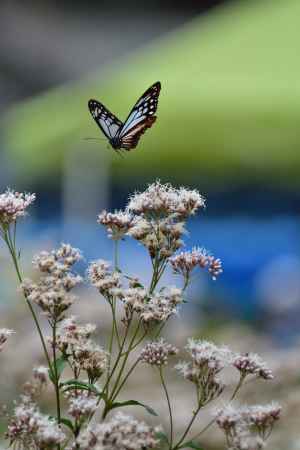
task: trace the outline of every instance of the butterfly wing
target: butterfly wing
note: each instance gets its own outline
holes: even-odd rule
[[[137,145],[140,137],[146,130],[152,126],[156,119],[155,113],[157,109],[159,93],[160,95],[161,86],[160,82],[156,82],[148,89],[145,92],[138,100],[132,109],[123,125],[119,130],[118,135],[122,148],[129,150],[135,148]]]
[[[88,103],[89,110],[92,116],[106,137],[110,140],[114,138],[122,127],[123,123],[114,115],[102,104],[96,100],[92,99]]]

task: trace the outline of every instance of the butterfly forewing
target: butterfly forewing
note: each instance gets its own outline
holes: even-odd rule
[[[135,127],[139,124],[143,122],[148,118],[154,115],[156,111],[158,102],[158,97],[160,92],[161,86],[160,82],[156,82],[149,88],[145,92],[138,100],[132,109],[119,132],[119,136],[121,139],[127,135],[125,134],[132,132]],[[149,126],[146,126],[145,129],[149,128]],[[149,125],[151,126],[153,122]]]
[[[105,135],[109,140],[113,139],[121,128],[122,128],[123,124],[120,120],[107,109],[104,105],[97,101],[92,99],[88,104],[90,112],[94,119]]]

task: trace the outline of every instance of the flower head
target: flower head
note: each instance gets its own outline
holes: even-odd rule
[[[104,210],[99,214],[97,222],[100,224],[104,225],[107,229],[109,237],[113,239],[113,240],[117,240],[122,239],[132,226],[133,222],[133,216],[127,212],[123,211],[116,211],[113,213],[108,212]]]
[[[90,415],[94,413],[97,407],[98,399],[95,395],[90,392],[86,391],[75,391],[69,396],[68,401],[69,404],[68,413],[76,419],[81,421],[87,419]]]
[[[25,216],[26,210],[35,199],[35,194],[29,194],[16,192],[12,190],[7,189],[4,193],[0,194],[0,223],[3,227],[15,222],[20,217]]]
[[[135,419],[120,412],[107,422],[95,425],[91,425],[79,435],[77,442],[82,450],[125,450],[143,450],[156,448],[158,441],[154,435],[161,429],[157,427],[155,428],[149,426],[144,422],[140,422]]]
[[[106,261],[102,260],[98,260],[91,263],[88,268],[87,273],[89,279],[92,285],[97,288],[100,293],[105,297],[113,295],[115,290],[120,288],[121,284],[121,276],[119,272],[110,270],[110,264]]]
[[[9,422],[6,437],[10,442],[10,445],[14,444],[16,445],[20,444],[25,448],[37,448],[42,449],[51,448],[56,445],[62,444],[66,437],[56,422],[40,412],[37,406],[31,402],[23,402],[15,407],[13,415]]]
[[[264,447],[265,441],[271,433],[274,423],[280,418],[281,408],[277,403],[271,403],[267,405],[255,405],[249,406],[247,405],[236,407],[230,404],[217,412],[217,424],[223,431],[232,449],[237,450],[258,450]]]
[[[147,343],[145,347],[142,350],[140,354],[140,360],[145,363],[156,366],[160,367],[166,365],[167,365],[169,356],[173,356],[178,353],[178,349],[172,345],[168,343],[163,339],[152,342]]]
[[[174,273],[180,274],[187,280],[194,269],[198,267],[202,268],[206,268],[211,275],[214,281],[218,275],[222,273],[222,264],[220,259],[217,259],[210,255],[208,253],[205,249],[201,248],[194,248],[190,251],[182,252],[170,258],[169,260],[173,269]]]
[[[182,362],[176,365],[175,367],[184,378],[194,383],[199,391],[201,404],[203,405],[216,398],[223,392],[225,386],[218,377],[218,375],[225,366],[229,365],[232,358],[232,352],[227,347],[223,346],[219,347],[212,343],[207,341],[189,339],[186,348],[191,358],[191,362]]]
[[[174,188],[169,184],[161,184],[158,180],[154,183],[149,185],[147,189],[143,192],[134,194],[129,201],[128,206],[128,210],[138,215],[147,216],[155,215],[160,217],[164,217],[173,214],[179,217],[185,218],[194,214],[200,207],[204,207],[205,203],[204,199],[197,190],[189,190],[182,187],[178,189]]]
[[[253,374],[260,378],[262,378],[266,380],[270,380],[274,378],[271,369],[268,368],[266,363],[262,360],[260,356],[254,353],[247,353],[245,354],[237,354],[234,358],[232,362],[233,366],[245,377],[245,376]]]
[[[34,257],[34,264],[42,274],[37,283],[27,279],[20,285],[26,298],[35,303],[41,308],[50,321],[54,320],[59,321],[63,320],[65,311],[71,306],[74,300],[74,296],[69,293],[75,286],[81,282],[81,277],[72,273],[71,268],[81,257],[79,251],[64,243],[60,248],[51,252],[42,252],[38,255]]]

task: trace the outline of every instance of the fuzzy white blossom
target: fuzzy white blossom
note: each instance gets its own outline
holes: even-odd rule
[[[197,190],[190,190],[182,187],[178,189],[174,188],[169,184],[161,184],[158,180],[154,183],[149,185],[145,191],[141,193],[135,193],[131,198],[128,204],[128,210],[136,214],[148,215],[154,214],[160,216],[166,216],[172,214],[184,218],[195,213],[200,208],[205,206],[205,200],[199,193]]]
[[[160,367],[168,364],[169,356],[173,356],[178,353],[178,349],[174,346],[168,343],[163,339],[157,340],[159,341],[148,342],[142,350],[140,354],[140,358],[141,362]]]
[[[129,231],[133,224],[133,216],[125,211],[115,211],[114,213],[108,212],[105,210],[99,214],[97,222],[102,225],[105,226],[108,232],[108,235],[111,239],[116,240],[122,239],[128,231]]]
[[[140,422],[130,416],[126,415],[119,411],[114,417],[107,422],[101,423],[102,424],[91,425],[79,435],[77,442],[81,450],[144,450],[156,448],[158,443],[158,440],[155,435],[160,430],[159,426],[154,428],[149,426],[144,422]]]
[[[9,224],[16,222],[17,219],[26,215],[26,211],[28,207],[32,204],[35,199],[35,194],[20,193],[9,189],[7,189],[4,193],[0,194],[0,224],[3,226],[11,225]]]

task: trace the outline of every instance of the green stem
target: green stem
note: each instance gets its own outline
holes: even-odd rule
[[[170,423],[170,432],[169,449],[172,450],[173,442],[173,418],[171,404],[168,392],[167,387],[165,383],[163,375],[163,370],[161,366],[159,369],[159,370],[161,382],[164,390],[167,401],[169,413]]]
[[[59,381],[59,376],[57,367],[56,352],[56,321],[54,321],[52,328],[52,340],[53,358],[54,378],[54,382],[56,398],[57,416],[57,421],[59,425],[61,422],[61,415],[60,402]],[[58,445],[58,448],[60,448],[60,445]]]
[[[117,240],[114,240],[114,267],[115,271],[119,271],[119,240],[115,239]]]
[[[3,234],[3,238],[8,248],[13,261],[17,276],[20,283],[20,285],[23,281],[18,261],[16,254],[15,243],[15,231],[13,241],[12,243],[9,231]],[[42,345],[43,349],[51,374],[53,375],[53,372],[50,359],[45,342],[38,320],[33,308],[30,302],[25,294],[23,294],[32,316],[36,326]]]
[[[214,417],[201,431],[191,438],[192,441],[196,439],[201,435],[205,433],[216,421],[216,417]],[[228,404],[232,401],[233,401],[243,384],[245,377],[241,375],[240,379],[232,395],[229,400]]]
[[[194,412],[192,417],[185,431],[182,436],[173,449],[174,450],[176,450],[180,448],[180,446],[189,432],[203,404],[199,403],[197,408]]]
[[[138,358],[128,371],[126,375],[124,377],[117,390],[114,395],[112,399],[112,402],[114,402],[114,401],[120,392],[126,382],[131,374],[133,372],[140,360],[139,358]]]
[[[116,389],[117,391],[122,376],[129,356],[136,337],[138,333],[140,325],[140,321],[139,321],[135,331],[131,340],[128,346],[128,348],[124,355],[124,357],[120,370],[118,374],[113,388],[111,392],[110,396],[107,401],[108,407],[104,409],[103,417],[104,419],[110,409],[110,405],[115,395]],[[120,359],[120,353],[119,356],[117,363]]]

